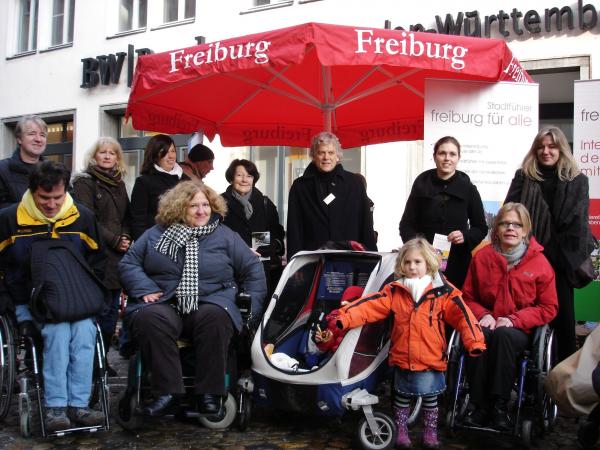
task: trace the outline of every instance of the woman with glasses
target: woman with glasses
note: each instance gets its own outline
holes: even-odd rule
[[[553,269],[542,252],[543,248],[530,233],[532,224],[527,209],[521,203],[506,203],[497,213],[491,234],[492,243],[480,249],[472,259],[463,288],[463,299],[478,320],[485,337],[487,350],[482,357],[468,360],[468,368],[471,408],[464,422],[470,426],[491,426],[501,431],[509,431],[511,426],[507,408],[517,371],[517,356],[529,346],[529,337],[534,328],[548,323],[557,315],[558,307]]]
[[[432,244],[435,234],[445,235],[451,244],[450,254],[444,274],[451,283],[460,289],[462,287],[471,258],[471,252],[485,237],[488,231],[482,202],[478,190],[466,173],[456,170],[461,156],[460,143],[453,136],[446,136],[439,139],[434,146],[433,158],[437,168],[422,172],[414,181],[399,227],[403,243],[422,235]]]
[[[562,131],[555,127],[546,127],[539,131],[512,182],[505,201],[523,203],[530,212],[532,220],[532,233],[544,249],[544,253],[555,271],[559,308],[558,315],[552,324],[557,338],[557,351],[559,360],[563,360],[576,350],[574,302],[574,290],[568,279],[570,274],[578,268],[590,254],[594,246],[593,238],[588,224],[589,192],[588,179],[578,168],[567,139]]]
[[[225,176],[230,185],[222,195],[227,204],[228,212],[223,223],[238,233],[248,246],[257,252],[262,259],[269,290],[269,296],[273,293],[282,271],[281,257],[285,252],[284,240],[285,234],[284,227],[280,224],[277,210],[272,201],[255,187],[260,175],[255,164],[247,159],[234,159],[226,171]]]

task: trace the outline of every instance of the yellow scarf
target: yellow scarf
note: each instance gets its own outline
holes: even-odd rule
[[[47,217],[37,208],[30,190],[28,189],[23,196],[21,202],[22,205],[30,216],[41,223],[52,224],[65,217],[65,216],[74,203],[72,198],[67,191],[65,199],[58,213],[52,218]]]

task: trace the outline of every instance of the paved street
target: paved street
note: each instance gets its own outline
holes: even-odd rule
[[[244,432],[239,432],[234,427],[225,431],[208,430],[194,420],[184,422],[173,419],[149,419],[136,434],[123,430],[112,417],[110,432],[91,434],[87,433],[58,438],[41,439],[38,423],[34,424],[34,437],[27,439],[20,437],[15,397],[13,404],[13,411],[0,427],[0,449],[115,449],[120,448],[143,449],[147,448],[168,449],[182,449],[186,448],[203,449],[259,450],[276,449],[342,449],[359,448],[356,437],[358,415],[349,415],[340,420],[278,413],[274,411],[255,408],[249,428]],[[445,449],[504,449],[519,448],[519,442],[506,437],[491,436],[487,434],[463,433],[450,437],[441,432]],[[568,450],[577,449],[576,436],[578,426],[573,419],[559,418],[555,431],[536,443],[535,448]],[[113,365],[123,377],[126,372],[126,361],[117,356],[115,350],[109,353]],[[123,390],[123,386],[111,386],[111,407],[115,411],[117,401]],[[419,430],[418,426],[411,434],[413,441],[418,442]],[[120,383],[113,379],[112,384]]]

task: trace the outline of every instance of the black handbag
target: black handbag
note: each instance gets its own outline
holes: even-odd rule
[[[567,273],[567,281],[572,288],[580,289],[586,286],[594,280],[598,279],[598,242],[593,238],[593,249],[590,255],[583,261],[579,267]],[[596,265],[595,267],[594,261]]]

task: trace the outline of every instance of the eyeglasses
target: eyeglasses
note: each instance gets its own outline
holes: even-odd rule
[[[501,221],[498,225],[503,228],[507,228],[511,227],[516,230],[518,230],[522,228],[523,226],[523,224],[516,222]]]

